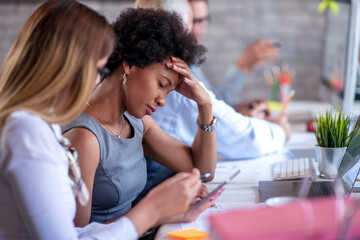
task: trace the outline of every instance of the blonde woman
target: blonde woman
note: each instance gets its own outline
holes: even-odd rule
[[[114,35],[105,18],[78,2],[69,0],[62,1],[53,0],[44,3],[33,13],[20,32],[0,70],[0,239],[119,239],[135,239],[147,229],[146,221],[143,228],[135,226],[132,222],[138,222],[130,213],[107,225],[93,223],[81,229],[76,229],[73,222],[76,210],[74,192],[81,204],[86,204],[88,197],[86,189],[79,175],[79,171],[74,162],[76,155],[68,141],[61,136],[59,124],[70,121],[82,111],[95,83],[101,81],[97,72],[103,73],[103,68],[114,47]],[[201,184],[197,172],[193,174],[185,173],[177,175],[154,190],[154,196],[150,198],[158,209],[155,219],[182,212],[186,209],[199,190]],[[144,216],[148,216],[150,210],[141,212]],[[74,181],[69,177],[69,172]],[[177,181],[175,185],[171,183]]]

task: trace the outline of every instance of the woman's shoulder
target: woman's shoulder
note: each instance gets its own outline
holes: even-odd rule
[[[98,139],[101,139],[104,131],[100,124],[95,120],[91,117],[85,113],[81,113],[77,118],[70,122],[61,126],[61,128],[63,135],[67,137],[72,139],[72,141],[82,142],[82,143],[87,145],[90,144],[88,147],[98,145]]]
[[[27,132],[34,132],[39,133],[39,131],[50,131],[51,129],[49,124],[39,116],[23,110],[21,111],[17,111],[10,114],[6,120],[4,124],[3,129],[6,131]]]
[[[90,117],[90,116],[85,113],[82,113],[79,115],[74,119],[72,121],[61,126],[63,132],[65,132],[69,130],[74,128],[83,127],[88,128],[92,126],[96,126],[96,121]]]
[[[57,136],[60,130],[58,124],[50,125],[38,115],[30,113],[26,111],[16,111],[9,115],[4,124],[1,130],[1,137],[2,147],[13,150],[20,156],[45,156],[45,155],[49,156],[54,153],[58,153],[59,147]]]

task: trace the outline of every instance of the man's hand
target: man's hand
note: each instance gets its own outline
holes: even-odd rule
[[[277,48],[272,41],[271,41],[267,39],[261,39],[250,44],[246,49],[239,59],[237,60],[236,65],[243,73],[247,73],[252,70],[256,68],[260,63],[265,62],[271,62],[279,60],[279,54]]]

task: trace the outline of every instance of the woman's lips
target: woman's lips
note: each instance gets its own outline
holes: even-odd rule
[[[151,116],[156,110],[157,109],[152,107],[148,105],[147,106],[147,114]]]

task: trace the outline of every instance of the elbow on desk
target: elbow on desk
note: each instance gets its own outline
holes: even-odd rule
[[[203,179],[202,178],[202,182],[209,182],[213,180],[214,178],[214,174],[216,173],[212,172],[210,177]]]

